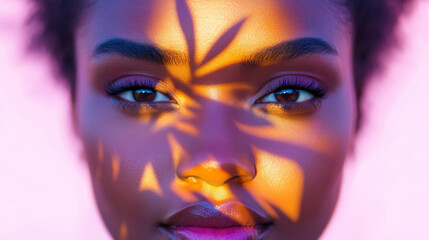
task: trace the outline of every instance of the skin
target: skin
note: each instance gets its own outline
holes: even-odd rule
[[[76,33],[77,79],[77,97],[75,107],[76,126],[82,141],[91,176],[98,207],[107,227],[115,239],[169,239],[158,227],[171,214],[193,203],[206,202],[215,205],[231,200],[249,207],[270,219],[272,226],[265,234],[264,239],[317,239],[332,215],[340,189],[343,165],[353,139],[356,111],[351,58],[352,47],[350,27],[340,6],[329,0],[267,0],[262,4],[258,1],[187,1],[183,0],[125,1],[96,1],[87,9]],[[287,110],[291,103],[266,102],[260,103],[282,76],[299,76],[299,81],[314,81],[328,90],[323,98],[313,97],[309,100],[294,105],[299,110]],[[333,47],[334,52],[306,54],[294,58],[249,64],[247,60],[258,50],[271,47],[283,42],[307,37],[321,39]],[[162,63],[128,57],[116,52],[101,51],[96,55],[96,49],[111,39],[125,39],[140,44],[149,44],[163,49],[174,50],[182,61]],[[155,89],[166,94],[159,102],[132,103],[125,93],[110,95],[106,92],[106,86],[115,81],[135,81],[130,79],[149,79]],[[236,222],[247,221],[245,216],[236,216]]]

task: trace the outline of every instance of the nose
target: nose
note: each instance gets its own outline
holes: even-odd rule
[[[199,114],[198,120],[195,123],[199,132],[198,138],[194,138],[189,145],[189,158],[185,159],[179,160],[177,167],[177,176],[181,179],[185,181],[191,180],[202,181],[214,186],[220,186],[227,183],[244,183],[253,179],[256,174],[256,168],[253,153],[248,138],[241,133],[236,126],[235,122],[237,111],[230,111],[226,106],[212,106],[207,108],[204,112]]]
[[[243,183],[249,181],[254,178],[255,174],[254,168],[249,161],[246,163],[242,160],[228,156],[212,155],[208,154],[202,154],[194,158],[191,158],[189,163],[185,164],[179,164],[177,176],[184,181],[193,180],[202,181],[214,186],[220,186],[227,183]]]

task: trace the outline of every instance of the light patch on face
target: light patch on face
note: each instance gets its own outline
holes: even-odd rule
[[[119,156],[115,155],[113,155],[112,158],[112,176],[114,181],[116,182],[119,176],[120,168],[120,160]]]
[[[198,186],[196,189],[198,190],[199,188],[199,186],[198,185],[194,184],[190,184],[187,182],[185,182],[177,178],[175,178],[175,180],[171,183],[170,188],[174,194],[184,201],[189,202],[189,203],[198,201],[198,198],[190,191],[193,187],[195,190],[195,187]]]
[[[162,7],[155,7],[152,12],[153,17],[147,33],[150,42],[157,43],[157,46],[187,53],[190,61],[188,66],[176,66],[172,65],[166,66],[170,74],[175,78],[185,83],[189,83],[193,76],[201,77],[225,67],[241,62],[243,56],[250,53],[245,51],[254,50],[275,45],[292,34],[293,30],[292,23],[285,22],[284,14],[275,2],[268,2],[262,5],[257,2],[250,1],[246,4],[241,6],[239,14],[234,3],[225,1],[219,6],[219,2],[201,1],[196,2],[181,0],[164,1]],[[281,31],[278,26],[282,26]]]
[[[92,147],[89,162],[98,165],[105,164],[107,178],[101,178],[101,184],[94,184],[106,199],[97,196],[99,207],[107,206],[106,202],[113,202],[118,205],[108,210],[99,208],[106,223],[116,223],[108,228],[123,239],[138,235],[150,239],[153,229],[142,229],[133,228],[135,221],[150,226],[158,225],[160,209],[164,206],[175,208],[184,202],[191,203],[208,200],[215,204],[228,200],[237,200],[246,206],[258,203],[274,222],[272,230],[277,237],[286,232],[294,233],[296,228],[287,228],[283,221],[287,218],[297,222],[297,229],[309,229],[309,239],[317,239],[311,232],[314,222],[307,210],[308,199],[302,200],[304,183],[309,190],[330,182],[326,171],[302,172],[309,164],[315,164],[313,169],[328,168],[325,162],[312,158],[319,153],[335,157],[331,169],[340,169],[343,159],[339,158],[348,139],[339,126],[347,125],[350,106],[342,107],[352,96],[353,86],[347,77],[341,77],[342,84],[348,84],[348,88],[335,88],[342,94],[332,94],[324,100],[323,106],[332,109],[303,117],[279,117],[278,112],[258,111],[253,108],[240,108],[240,104],[251,100],[258,88],[271,78],[287,70],[302,71],[317,75],[320,71],[312,66],[321,64],[312,55],[305,61],[291,62],[287,69],[272,67],[255,69],[255,74],[243,71],[235,64],[261,49],[273,46],[281,42],[304,37],[322,38],[334,45],[340,55],[343,65],[333,62],[328,64],[341,76],[348,76],[352,65],[344,51],[351,52],[350,46],[343,43],[344,31],[338,27],[337,14],[330,14],[320,7],[327,1],[313,0],[292,1],[276,0],[258,1],[254,0],[238,1],[199,1],[181,0],[119,1],[96,1],[107,10],[97,11],[86,28],[77,35],[78,93],[77,102],[80,125],[87,144]],[[151,74],[162,80],[170,79],[173,87],[171,93],[178,104],[177,111],[148,111],[130,116],[113,108],[104,92],[105,76],[112,77],[127,75],[131,70]],[[99,69],[87,57],[92,55],[94,46],[113,37],[129,39],[144,44],[189,54],[189,65],[166,65],[167,71],[161,66],[153,69],[140,62],[116,69],[108,74],[98,76],[93,69]],[[222,144],[229,145],[238,159],[213,159],[213,163],[206,165],[207,159],[200,159],[198,172],[210,173],[209,184],[203,178],[178,176],[178,166],[192,166],[191,162],[203,150],[198,145],[209,139],[210,127],[206,119],[212,120],[221,131],[213,135],[227,133],[220,143],[208,149],[204,156],[225,156]],[[257,174],[239,184],[234,181],[228,182],[228,172],[219,172],[219,165],[228,161],[233,165],[248,159],[247,155],[252,155],[251,164]],[[139,189],[153,191],[164,196],[157,201],[141,196]],[[315,201],[331,201],[330,191],[325,191],[314,197]],[[251,91],[241,95],[246,86],[223,84],[229,82],[247,83],[252,82]],[[243,125],[230,126],[234,117],[246,118]],[[187,19],[182,18],[187,15],[179,12],[184,8],[189,8]],[[109,148],[115,148],[118,156],[111,155]],[[132,174],[122,175],[126,170],[137,170]],[[261,147],[249,150],[251,143]],[[97,71],[110,69],[105,65]],[[212,87],[209,91],[205,88],[204,83]],[[145,160],[134,156],[148,156]],[[297,63],[305,62],[304,67]],[[132,187],[125,187],[132,182]],[[113,60],[109,66],[116,64]],[[148,159],[156,161],[151,164]],[[231,214],[225,210],[224,215]],[[232,171],[229,174],[240,174]]]
[[[150,191],[154,192],[162,197],[163,193],[161,187],[160,188],[159,182],[153,167],[151,163],[149,163],[145,166],[140,183],[139,191],[141,192],[146,191]]]
[[[199,136],[199,132],[196,127],[191,124],[178,121],[175,125],[176,129],[177,129],[183,132],[188,134],[189,135],[194,137],[198,137]]]
[[[175,119],[173,115],[175,113],[165,113],[160,115],[159,116],[157,120],[156,118],[156,121],[152,127],[151,126],[151,131],[154,133],[164,129],[170,126],[174,125]]]
[[[102,165],[104,161],[104,152],[103,145],[101,141],[98,141],[97,148],[97,160],[96,173],[96,178],[99,182],[101,178],[102,169]]]
[[[120,240],[127,240],[128,238],[128,227],[126,223],[124,222],[123,221],[120,225],[119,231],[120,235]]]
[[[221,103],[227,106],[236,106],[236,99],[234,95],[236,92],[243,91],[252,91],[253,87],[248,83],[244,83],[238,82],[240,83],[231,83],[204,85],[194,85],[193,88],[196,93],[200,96],[204,98],[212,100],[216,102]]]
[[[220,163],[212,154],[209,154],[203,158],[204,160],[200,163],[190,168],[186,168],[186,163],[180,162],[184,165],[179,166],[177,171],[180,172],[179,177],[184,178],[183,180],[188,182],[190,177],[194,177],[198,179],[197,180],[213,186],[218,187],[225,185],[231,180],[235,177],[239,177],[241,181],[248,181],[253,177],[249,174],[248,170],[238,167],[231,172],[231,170],[225,170]],[[211,194],[208,191],[207,194]]]
[[[299,164],[292,160],[264,151],[264,150],[253,147],[253,151],[257,157],[256,166],[259,171],[257,175],[251,184],[249,191],[252,195],[264,209],[266,212],[273,216],[278,215],[273,212],[273,208],[268,205],[271,205],[278,209],[285,215],[294,222],[298,221],[300,215],[301,203],[304,186],[304,173]]]
[[[255,137],[259,139],[266,139],[271,141],[282,142],[288,144],[292,143],[305,146],[307,148],[324,155],[328,156],[332,155],[332,148],[329,142],[322,141],[313,131],[310,136],[302,131],[298,134],[296,129],[303,129],[305,130],[309,128],[304,126],[301,128],[297,125],[301,123],[294,123],[292,130],[284,129],[285,123],[286,120],[282,119],[282,122],[275,121],[268,119],[270,122],[270,124],[266,126],[256,126],[248,125],[235,121],[237,128],[244,133],[248,134]],[[279,129],[283,129],[283,131],[279,131]]]
[[[248,208],[243,205],[239,204],[241,205],[237,205],[232,209],[227,207],[223,208],[221,204],[219,208],[219,206],[216,206],[216,208],[219,212],[228,217],[232,220],[244,226],[254,225],[255,223],[254,218]]]
[[[151,129],[152,132],[157,132],[166,128],[171,127],[176,129],[189,135],[194,137],[198,137],[199,136],[199,132],[196,127],[189,123],[182,121],[178,121],[176,117],[173,116],[174,113],[168,113],[160,115],[160,116],[156,121],[152,128]]]
[[[101,141],[99,141],[97,145],[97,146],[98,161],[101,165],[102,161],[103,163],[104,157],[103,145]]]
[[[199,132],[196,127],[189,123],[186,122],[199,116],[196,114],[194,109],[198,109],[202,107],[194,100],[190,97],[185,94],[184,92],[177,90],[175,95],[181,100],[180,102],[182,109],[180,110],[181,118],[179,121],[177,118],[177,113],[171,112],[163,113],[159,115],[151,129],[154,133],[159,131],[164,130],[170,127],[174,128],[191,136],[195,137],[199,137]]]
[[[174,136],[174,135],[170,133],[167,135],[167,139],[171,150],[171,154],[173,161],[173,167],[176,171],[177,169],[177,168],[179,161],[183,161],[188,162],[190,159],[190,155],[185,150],[182,146]]]
[[[189,66],[189,65],[180,66],[172,65],[164,65],[171,76],[171,77],[180,81],[183,83],[190,83],[192,79],[192,72],[190,67]]]
[[[201,185],[201,193],[215,205],[219,204],[223,202],[228,199],[230,199],[233,194],[229,188],[227,184],[226,184],[219,186],[215,186],[209,183],[203,181]]]

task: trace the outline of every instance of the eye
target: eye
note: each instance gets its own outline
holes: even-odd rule
[[[308,76],[302,75],[285,75],[271,80],[264,85],[257,95],[261,96],[255,102],[255,107],[269,114],[285,114],[289,115],[300,114],[306,114],[314,112],[318,110],[324,97],[328,90],[324,82]]]
[[[114,105],[113,106],[124,113],[133,116],[138,116],[162,113],[177,110],[178,105],[174,98],[174,89],[164,82],[162,80],[151,77],[136,75],[125,76],[107,84],[105,88],[105,92]]]
[[[305,102],[314,99],[315,97],[313,94],[308,91],[300,89],[282,89],[272,93],[271,93],[258,100],[257,103],[296,103]]]
[[[171,102],[171,100],[168,96],[153,89],[147,88],[139,88],[141,89],[136,89],[124,91],[116,95],[118,97],[131,102],[142,103],[146,103],[167,102]]]

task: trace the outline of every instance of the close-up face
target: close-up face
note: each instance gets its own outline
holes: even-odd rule
[[[93,1],[85,10],[75,37],[77,68],[77,83],[75,109],[76,124],[84,149],[99,210],[114,239],[317,239],[325,228],[335,208],[341,184],[343,166],[354,137],[356,113],[356,104],[352,65],[352,31],[346,9],[339,2],[331,0],[238,0],[234,1],[152,0]]]

